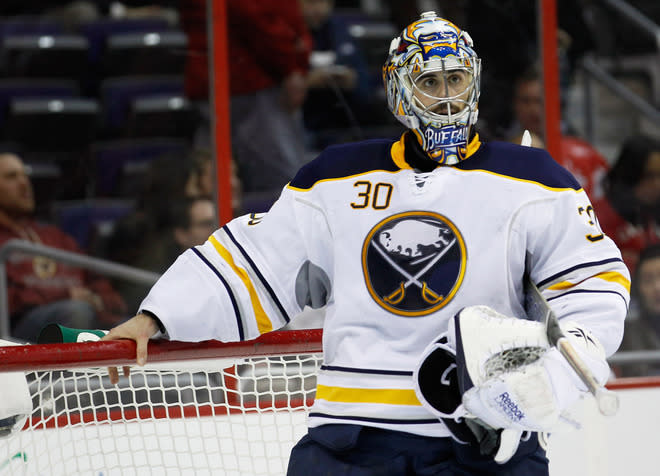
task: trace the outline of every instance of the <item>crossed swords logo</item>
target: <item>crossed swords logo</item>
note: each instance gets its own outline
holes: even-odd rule
[[[401,302],[405,298],[407,288],[414,285],[421,290],[422,299],[429,304],[433,305],[438,303],[445,297],[436,293],[428,287],[427,282],[420,279],[453,247],[457,240],[455,236],[443,249],[414,261],[410,264],[415,265],[427,260],[431,260],[425,266],[414,275],[408,272],[391,258],[385,249],[378,245],[375,240],[370,243],[375,249],[392,268],[398,272],[406,280],[400,282],[399,286],[392,292],[382,298],[386,302],[391,305],[395,305]]]

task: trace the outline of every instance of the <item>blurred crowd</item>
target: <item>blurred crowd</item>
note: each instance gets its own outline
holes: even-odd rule
[[[77,252],[161,274],[185,248],[201,244],[218,225],[211,83],[213,74],[228,74],[230,89],[231,156],[219,159],[231,161],[232,207],[234,215],[266,211],[296,171],[329,144],[386,136],[397,137],[403,130],[386,108],[381,69],[386,56],[383,46],[422,11],[434,10],[469,30],[484,62],[478,131],[483,139],[520,142],[524,130],[531,132],[533,147],[543,147],[543,85],[538,55],[536,2],[521,0],[435,0],[402,2],[391,0],[257,0],[227,1],[228,71],[211,72],[207,0],[80,1],[60,2],[2,0],[0,7],[0,243],[13,238]],[[589,194],[594,208],[587,212],[620,247],[633,276],[633,301],[623,350],[660,349],[660,124],[635,128],[628,119],[614,151],[591,142],[577,116],[574,94],[586,56],[617,62],[623,58],[648,58],[660,65],[658,47],[632,23],[624,21],[600,2],[558,0],[558,43],[562,116],[559,163],[571,171]],[[82,328],[107,328],[134,314],[147,287],[73,268],[43,257],[16,253],[6,260],[12,337],[34,342],[41,327],[52,322]],[[658,26],[660,9],[654,1],[628,2]],[[616,369],[620,375],[659,374],[660,364]],[[657,83],[650,77],[641,91],[657,111]]]

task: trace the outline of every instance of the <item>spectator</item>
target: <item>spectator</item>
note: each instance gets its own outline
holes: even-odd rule
[[[143,269],[159,273],[163,273],[176,259],[181,253],[190,247],[204,243],[217,227],[217,214],[214,202],[208,197],[197,196],[195,197],[181,197],[174,201],[169,201],[167,224],[157,232],[151,231],[140,241],[139,252],[133,255],[133,261],[127,264]],[[128,305],[132,309],[136,309],[149,288],[129,283],[123,285],[118,282],[117,286]],[[139,223],[137,217],[133,217],[122,224],[123,232],[127,233],[126,228],[137,223],[133,234],[138,234],[144,223]]]
[[[311,40],[296,1],[260,0],[243,0],[234,2],[227,2],[229,67],[231,103],[232,144],[240,178],[245,192],[269,192],[275,196],[306,160],[301,108],[307,91],[306,78],[311,47]],[[208,106],[208,55],[206,29],[206,0],[189,0],[180,2],[181,23],[190,40],[186,76],[187,95],[200,104],[203,117]]]
[[[630,311],[626,319],[621,351],[660,350],[660,244],[653,244],[641,251],[635,274],[632,281]],[[617,373],[621,376],[641,376],[660,375],[660,364],[641,363],[622,364]]]
[[[195,149],[186,156],[166,156],[151,162],[145,178],[143,190],[138,198],[136,210],[117,222],[108,240],[106,259],[157,272],[163,272],[177,255],[178,246],[173,235],[177,229],[186,228],[186,220],[181,224],[181,216],[188,216],[185,212],[192,199],[199,198],[204,205],[200,209],[205,215],[208,223],[209,215],[215,221],[217,214],[212,198],[214,190],[214,171],[212,157],[208,149]],[[146,291],[129,283],[117,281],[115,285],[130,307],[137,304]],[[233,173],[232,180],[232,195],[234,208],[240,207],[241,186]]]
[[[370,95],[368,77],[367,64],[357,44],[350,35],[348,24],[339,16],[334,14],[334,0],[299,0],[302,13],[313,40],[313,49],[310,61],[310,69],[307,79],[309,90],[303,108],[304,124],[311,137],[311,146],[316,149],[324,147],[326,143],[321,141],[319,136],[324,130],[333,129],[336,134],[339,128],[345,130],[352,126],[355,140],[360,136],[360,118],[366,116],[367,101]]]
[[[56,323],[75,328],[86,328],[105,327],[119,323],[126,311],[124,302],[107,280],[95,276],[81,269],[66,265],[49,258],[15,253],[6,261],[11,332],[14,337],[34,342],[41,328],[50,323]],[[32,186],[23,161],[14,154],[0,153],[0,244],[12,239],[20,239],[43,245],[77,253],[81,251],[73,238],[54,226],[37,222],[33,217],[35,206]]]
[[[605,196],[600,200],[593,201],[600,225],[603,231],[615,241],[621,250],[624,261],[633,275],[640,251],[645,247],[660,241],[660,141],[647,136],[636,135],[630,137],[623,143],[619,156],[605,178],[604,183]]]
[[[209,197],[185,197],[171,204],[170,211],[171,218],[169,231],[162,240],[154,242],[152,247],[144,254],[137,264],[141,268],[161,273],[165,271],[183,251],[194,246],[204,243],[217,227],[217,216],[215,204]]]
[[[519,144],[523,130],[529,130],[533,138],[532,146],[544,148],[543,111],[543,88],[539,72],[536,68],[532,67],[519,76],[514,83],[513,109],[515,120],[507,135],[507,140]],[[610,166],[605,158],[592,146],[580,138],[565,133],[560,136],[560,155],[555,159],[572,173],[585,190],[592,201],[603,198],[602,181]]]

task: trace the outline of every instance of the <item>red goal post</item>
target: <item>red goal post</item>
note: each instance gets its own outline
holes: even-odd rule
[[[306,416],[314,397],[317,371],[321,362],[321,329],[272,332],[252,341],[229,343],[213,341],[190,343],[152,340],[149,345],[149,362],[143,367],[135,366],[135,342],[118,341],[0,347],[0,386],[3,372],[23,371],[27,378],[33,409],[22,430],[0,440],[0,474],[53,475],[102,474],[184,474],[285,475],[290,448],[306,433]],[[106,367],[132,365],[130,377],[122,377],[117,385],[110,384]]]

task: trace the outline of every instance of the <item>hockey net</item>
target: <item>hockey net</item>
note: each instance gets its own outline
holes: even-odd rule
[[[317,370],[321,362],[321,330],[299,330],[274,332],[249,342],[227,344],[213,341],[195,344],[152,341],[149,346],[149,363],[143,367],[132,366],[130,376],[121,378],[117,385],[110,384],[106,367],[133,364],[136,345],[131,341],[94,342],[75,344],[51,344],[0,348],[0,372],[25,370],[33,403],[33,411],[22,430],[0,440],[0,475],[63,475],[168,474],[285,475],[290,449],[306,433],[306,416],[314,397]]]

